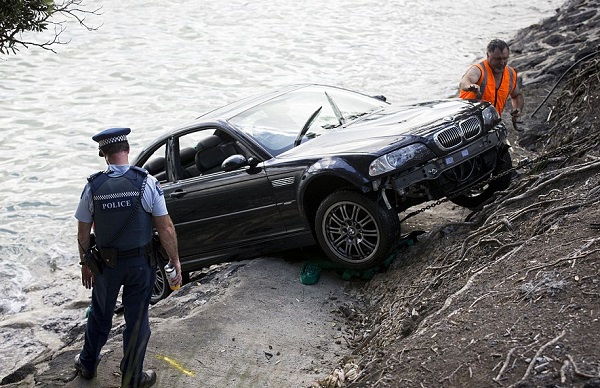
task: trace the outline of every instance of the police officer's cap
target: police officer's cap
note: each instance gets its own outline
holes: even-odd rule
[[[94,141],[98,142],[99,156],[104,157],[105,156],[101,148],[110,144],[122,142],[127,142],[127,135],[131,132],[130,128],[109,128],[99,133],[92,137]]]
[[[109,128],[99,133],[92,137],[94,141],[98,142],[98,149],[106,145],[119,142],[127,142],[127,135],[131,132],[130,128]]]

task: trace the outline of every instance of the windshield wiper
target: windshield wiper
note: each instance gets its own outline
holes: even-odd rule
[[[360,112],[362,113],[357,113],[349,116],[347,120],[354,120],[365,115],[369,114],[371,112]]]
[[[331,98],[327,92],[325,92],[325,94],[335,114],[340,126],[344,124],[345,120],[339,108],[332,98]]]
[[[322,106],[321,106],[312,114],[304,125],[294,142],[294,147],[299,145],[301,142],[302,138],[306,133],[310,127],[321,111],[322,110]]]

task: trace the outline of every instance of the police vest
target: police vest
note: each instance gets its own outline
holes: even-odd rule
[[[480,86],[481,96],[477,96],[475,92],[461,90],[459,97],[465,99],[479,99],[492,103],[500,115],[501,115],[508,98],[515,88],[517,83],[517,73],[512,67],[508,66],[505,67],[499,87],[496,89],[496,81],[493,72],[486,59],[478,64],[472,65],[479,68],[481,74],[477,84]]]
[[[147,175],[146,171],[133,166],[123,175],[116,177],[111,177],[104,171],[87,178],[90,183],[94,209],[93,217],[96,242],[99,248],[114,248],[121,252],[144,246],[150,242],[153,232],[152,215],[144,210],[141,200],[141,192],[145,186]]]

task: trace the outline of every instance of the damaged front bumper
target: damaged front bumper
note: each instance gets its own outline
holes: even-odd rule
[[[502,136],[502,132],[495,131],[488,134],[465,147],[440,158],[434,159],[419,167],[417,167],[394,176],[391,179],[391,185],[396,192],[401,193],[407,188],[418,183],[425,181],[435,181],[443,174],[493,149],[499,150],[503,144],[505,136]],[[468,176],[469,181],[479,181],[483,176]],[[487,173],[491,173],[493,168]],[[456,183],[460,186],[460,181]],[[478,175],[486,175],[480,173]]]

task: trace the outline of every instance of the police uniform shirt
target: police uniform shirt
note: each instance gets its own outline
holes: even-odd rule
[[[152,216],[163,216],[168,214],[166,204],[163,193],[156,178],[148,174],[147,180],[142,199],[142,204],[145,211],[152,214]],[[93,205],[90,182],[88,182],[85,187],[75,214],[75,218],[80,222],[89,223],[93,222]],[[108,167],[110,177],[117,177],[126,173],[130,167],[129,165],[114,165],[110,164]]]

